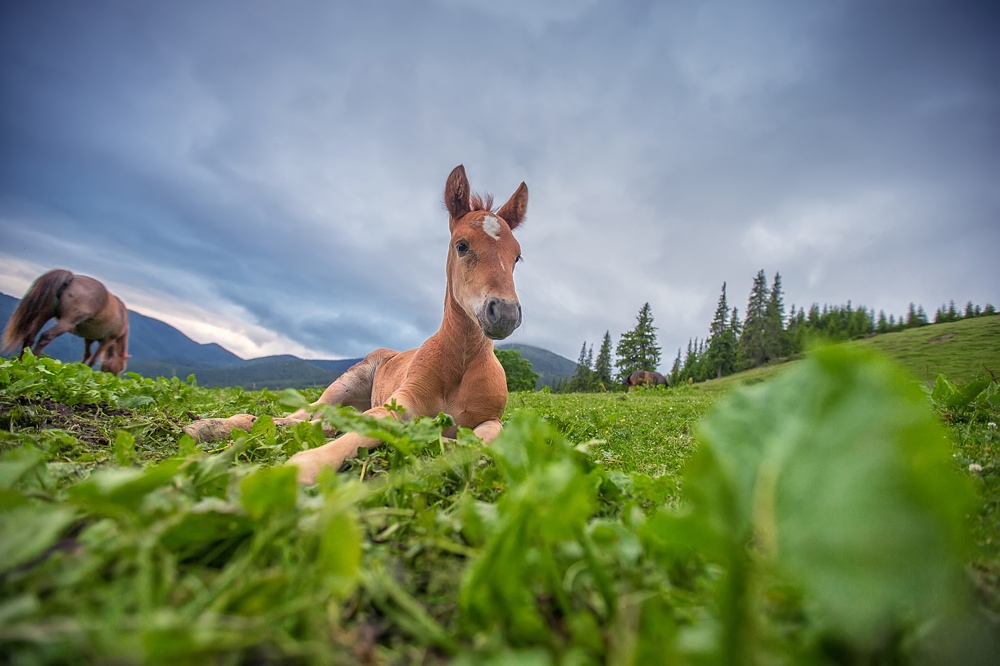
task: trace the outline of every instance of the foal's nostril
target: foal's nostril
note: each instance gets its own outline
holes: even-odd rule
[[[506,300],[496,297],[489,297],[478,311],[476,316],[485,334],[493,340],[506,338],[521,324],[521,308],[519,303]]]

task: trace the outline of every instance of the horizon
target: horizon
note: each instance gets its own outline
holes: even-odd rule
[[[205,345],[215,345],[245,362],[284,357],[294,358],[305,361],[330,361],[359,360],[364,356],[352,357],[341,357],[335,358],[314,356],[300,356],[287,352],[282,352],[252,357],[243,357],[236,352],[215,341],[199,342],[180,329],[165,321],[131,308],[126,305],[129,311],[154,320],[171,327],[198,344]],[[577,361],[556,351],[541,346],[523,342],[516,342],[505,339],[492,341],[494,348],[509,346],[529,347],[542,351],[554,354],[565,360],[575,364]],[[661,347],[661,355],[660,364],[656,369],[669,373],[669,367],[674,361],[674,356],[666,354],[666,350]],[[947,308],[952,302],[955,306],[960,318],[964,318],[963,312],[968,301],[961,303],[951,298],[948,303],[944,303],[934,309]],[[811,303],[810,308],[815,306],[824,310],[829,307],[848,306],[849,302],[839,304],[821,303]],[[911,305],[927,314],[928,320],[927,325],[932,325],[936,323],[922,304],[912,303]],[[886,313],[887,318],[894,317],[897,323],[904,322],[905,314],[897,316],[892,313]],[[16,300],[22,298],[0,290],[0,296],[6,296]],[[614,350],[618,342],[612,336],[612,347],[613,361],[617,356]],[[584,341],[589,346],[600,345],[600,341]],[[980,304],[972,303],[984,309],[994,304],[990,303]],[[875,313],[876,319],[881,310],[874,310],[868,307],[866,311]],[[786,326],[790,315],[790,307],[786,313]],[[693,338],[692,341],[707,340],[707,338]],[[76,337],[71,332],[62,336]],[[684,349],[680,348],[678,354]]]

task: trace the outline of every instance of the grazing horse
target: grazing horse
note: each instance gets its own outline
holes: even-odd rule
[[[128,357],[127,349],[129,329],[128,312],[123,302],[116,296],[110,293],[101,282],[88,276],[76,275],[65,269],[56,269],[39,276],[17,306],[3,333],[2,346],[5,352],[32,347],[32,352],[37,355],[58,336],[68,332],[84,338],[83,362],[92,367],[96,361],[101,361],[101,369],[117,375],[124,371]],[[52,327],[37,337],[45,323],[54,316],[57,320]],[[96,340],[98,347],[91,353],[91,347]]]
[[[668,385],[668,380],[660,373],[653,371],[648,371],[640,370],[632,373],[626,377],[623,383],[625,387],[630,387],[642,385],[647,387],[651,386]]]
[[[373,417],[411,419],[445,412],[451,415],[458,426],[471,428],[480,439],[489,442],[498,436],[508,396],[505,373],[493,350],[493,341],[507,338],[521,323],[521,309],[514,287],[513,270],[520,257],[520,245],[511,232],[523,222],[529,193],[523,181],[506,204],[494,211],[491,198],[472,195],[464,167],[460,165],[450,173],[445,186],[445,204],[449,214],[450,242],[446,260],[447,282],[442,323],[439,330],[416,349],[400,352],[381,348],[370,353],[327,388],[315,404],[349,405]],[[322,446],[295,454],[288,463],[297,466],[299,481],[313,483],[322,467],[339,468],[346,459],[356,456],[359,447],[374,448],[382,441],[348,432]],[[234,426],[248,430],[254,416],[238,415],[224,419],[206,419],[189,424],[184,431],[198,440],[228,436]],[[309,420],[309,411],[301,410],[274,422],[279,426]],[[402,416],[384,406],[392,401],[406,410]]]

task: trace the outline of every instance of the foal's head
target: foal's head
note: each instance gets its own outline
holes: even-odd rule
[[[453,170],[447,181],[445,192],[445,203],[450,215],[451,246],[449,251],[447,265],[449,296],[455,300],[470,318],[477,322],[486,336],[495,340],[507,338],[521,323],[521,308],[514,288],[513,273],[515,265],[520,259],[520,247],[512,232],[523,221],[527,205],[527,188],[523,181],[508,201],[495,212],[491,211],[491,200],[472,196],[464,167],[460,165]]]

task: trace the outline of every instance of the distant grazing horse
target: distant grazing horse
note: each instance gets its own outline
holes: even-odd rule
[[[453,417],[457,425],[473,429],[476,435],[487,443],[498,436],[508,395],[504,370],[493,351],[493,341],[507,338],[521,323],[521,309],[514,287],[513,270],[520,257],[520,245],[511,232],[523,222],[529,193],[523,181],[509,200],[494,212],[491,197],[472,195],[463,165],[451,171],[445,186],[445,204],[450,216],[450,244],[446,261],[447,281],[443,319],[439,330],[418,348],[404,352],[381,349],[374,350],[329,386],[315,404],[350,405],[370,416],[408,419],[445,412]],[[325,445],[295,454],[288,462],[298,467],[298,479],[306,484],[314,481],[322,467],[339,468],[345,460],[356,455],[359,447],[374,448],[382,441],[349,432]],[[238,415],[224,419],[206,419],[192,423],[183,430],[199,441],[228,436],[234,426],[249,430],[255,416]],[[303,421],[311,417],[306,410],[301,410],[274,422],[281,426]],[[406,410],[401,417],[383,406],[393,400]]]
[[[659,372],[639,370],[632,373],[626,377],[623,383],[626,387],[630,387],[642,385],[647,387],[651,386],[668,385],[668,380]]]
[[[126,306],[118,297],[110,293],[102,283],[91,277],[76,275],[65,269],[56,269],[39,276],[17,306],[3,333],[2,346],[5,352],[32,347],[32,352],[37,355],[58,336],[68,332],[84,338],[83,362],[92,367],[100,359],[102,370],[118,375],[126,368],[129,326]],[[57,322],[39,337],[40,330],[54,316]],[[98,346],[92,354],[91,347],[96,340]]]

